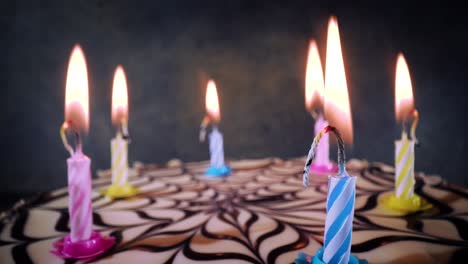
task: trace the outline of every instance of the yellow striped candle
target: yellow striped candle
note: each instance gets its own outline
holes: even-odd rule
[[[128,142],[123,138],[121,133],[118,133],[116,137],[111,141],[111,150],[112,162],[111,166],[112,170],[112,185],[117,186],[121,186],[126,184],[128,180]]]
[[[112,120],[117,129],[116,137],[111,140],[111,160],[112,182],[109,188],[102,190],[102,193],[108,197],[113,198],[121,198],[130,197],[138,193],[138,189],[130,184],[128,184],[129,169],[128,166],[128,147],[129,139],[127,123],[128,125],[128,99],[126,79],[123,67],[119,65],[116,69],[114,76],[112,99]]]
[[[415,176],[414,175],[414,165],[415,155],[414,151],[415,141],[408,138],[405,132],[400,140],[395,141],[395,196],[398,198],[408,199],[412,197],[414,193]]]
[[[394,193],[382,196],[379,202],[386,208],[399,214],[403,213],[405,214],[428,209],[432,206],[424,199],[415,193],[415,183],[416,183],[414,170],[415,152],[415,145],[417,142],[415,131],[419,118],[419,113],[414,107],[414,103],[411,79],[408,66],[402,53],[400,53],[397,58],[395,84],[395,108],[396,120],[402,123],[402,139],[395,141],[395,189]],[[406,124],[412,120],[411,131],[409,138],[406,131]]]
[[[405,124],[414,112],[414,103],[411,79],[408,66],[404,57],[400,52],[397,59],[395,85],[395,111],[397,120],[402,122],[403,126],[402,139],[395,141],[395,194],[396,198],[407,199],[411,198],[414,193],[414,186],[415,182],[414,171],[414,151],[415,139],[413,134],[411,139],[409,139],[405,130]]]
[[[112,122],[122,128],[118,130],[115,138],[111,142],[111,148],[112,162],[111,166],[112,170],[112,186],[121,186],[127,184],[128,172],[128,167],[127,154],[128,142],[122,135],[123,132],[127,136],[128,108],[128,102],[127,85],[125,73],[123,68],[120,64],[116,69],[114,76],[112,99]]]

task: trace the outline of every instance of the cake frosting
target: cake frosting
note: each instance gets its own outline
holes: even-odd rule
[[[113,200],[105,197],[100,192],[111,184],[110,171],[103,171],[93,183],[94,230],[115,237],[117,244],[109,251],[90,263],[207,263],[266,263],[292,263],[301,251],[312,255],[322,246],[324,226],[327,189],[327,177],[310,175],[310,187],[305,189],[302,184],[302,171],[305,159],[299,158],[284,160],[276,158],[265,159],[231,161],[232,175],[222,178],[211,178],[204,175],[208,162],[182,162],[174,159],[164,166],[137,164],[130,172],[129,182],[141,191],[136,197]],[[409,215],[387,210],[378,204],[379,198],[394,191],[394,168],[381,163],[369,163],[359,160],[351,160],[347,166],[350,174],[357,176],[355,212],[351,250],[355,256],[373,263],[465,263],[468,252],[468,190],[448,184],[439,177],[417,173],[415,192],[433,205],[430,209]],[[50,253],[53,243],[68,234],[68,197],[67,188],[62,188],[21,203],[2,215],[0,234],[0,263],[62,263],[65,261]]]

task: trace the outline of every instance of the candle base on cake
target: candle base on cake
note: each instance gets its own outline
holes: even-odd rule
[[[137,188],[130,184],[126,183],[127,184],[119,185],[112,185],[108,187],[108,188],[101,191],[101,195],[102,194],[110,198],[117,199],[122,198],[126,198],[134,196],[138,194],[139,192],[138,188]]]
[[[62,258],[68,259],[85,260],[94,258],[102,254],[112,247],[116,243],[114,237],[105,237],[97,232],[92,232],[90,239],[73,242],[70,235],[68,235],[64,238],[58,241],[53,244],[53,250],[50,252],[55,255]]]
[[[231,169],[229,166],[225,165],[224,165],[220,167],[215,167],[211,166],[207,169],[205,171],[205,175],[209,177],[224,177],[230,175],[232,170]]]
[[[408,198],[402,197],[398,198],[394,193],[384,195],[379,198],[379,204],[383,206],[386,209],[395,212],[407,214],[427,210],[433,207],[431,204],[423,198],[415,194]]]
[[[295,259],[294,264],[327,264],[323,261],[323,257],[324,249],[320,248],[317,252],[315,256],[311,256],[302,252],[299,253],[297,258]],[[361,260],[354,256],[355,255],[350,255],[350,258],[348,264],[368,264],[368,260]]]

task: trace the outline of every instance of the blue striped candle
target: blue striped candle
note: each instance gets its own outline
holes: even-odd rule
[[[327,200],[327,213],[325,223],[324,248],[323,261],[330,264],[348,263],[350,258],[350,253],[352,234],[352,229],[354,213],[356,177],[352,177],[347,175],[342,176],[329,176],[329,188]]]
[[[223,137],[222,135],[216,127],[213,127],[213,129],[209,136],[210,164],[211,168],[222,168],[224,165],[224,158],[223,141]]]
[[[303,183],[306,188],[309,184],[309,174],[310,166],[315,157],[320,140],[323,136],[331,131],[335,134],[338,145],[338,175],[334,176],[329,176],[327,201],[326,208],[327,213],[325,221],[324,244],[323,248],[319,249],[313,258],[311,263],[316,264],[332,264],[367,263],[367,261],[358,259],[351,255],[352,229],[354,214],[356,177],[347,175],[346,168],[344,142],[339,132],[335,127],[327,126],[316,135],[308,153],[303,173]],[[303,259],[303,255],[299,255],[294,263],[302,263]]]

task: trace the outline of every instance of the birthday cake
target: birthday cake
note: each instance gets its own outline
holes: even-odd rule
[[[103,255],[86,261],[96,263],[208,263],[292,263],[300,251],[313,254],[322,246],[327,192],[327,177],[310,175],[310,188],[303,187],[301,174],[305,158],[285,160],[274,158],[255,160],[231,161],[232,175],[224,178],[211,178],[204,175],[208,162],[183,162],[174,160],[163,166],[136,164],[131,170],[130,183],[139,188],[140,194],[131,198],[112,200],[102,195],[100,191],[110,185],[110,171],[102,171],[93,182],[93,221],[95,230],[116,239],[116,245]],[[468,255],[468,190],[445,183],[440,177],[417,173],[415,192],[432,204],[432,209],[408,215],[399,214],[381,207],[378,202],[381,196],[394,191],[394,168],[387,165],[356,160],[351,160],[347,165],[350,174],[357,176],[356,199],[351,251],[356,257],[375,263],[465,263]],[[62,263],[66,261],[51,253],[52,244],[69,233],[68,197],[67,187],[19,203],[2,217],[0,240],[0,263]]]

